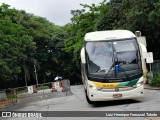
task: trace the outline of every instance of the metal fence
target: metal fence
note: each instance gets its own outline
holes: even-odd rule
[[[155,60],[154,63],[151,64],[151,69],[153,73],[153,74],[157,74],[160,73],[160,60]]]
[[[0,108],[2,108],[11,104],[15,104],[15,103],[24,101],[25,102],[35,101],[40,100],[47,99],[51,98],[64,96],[71,95],[72,93],[70,89],[70,82],[67,78],[67,80],[64,80],[53,82],[41,84],[28,86],[15,88],[9,88],[4,90],[0,90]]]

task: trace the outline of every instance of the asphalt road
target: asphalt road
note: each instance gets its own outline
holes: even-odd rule
[[[23,102],[16,103],[15,105],[0,110],[1,111],[11,111],[9,110],[16,111],[160,111],[160,90],[155,90],[145,89],[144,96],[145,97],[140,99],[134,100],[126,100],[116,101],[102,102],[98,102],[94,105],[92,105],[88,104],[85,98],[83,86],[82,85],[79,85],[75,86],[71,86],[71,90],[73,94],[68,94],[68,96],[67,96],[63,93],[60,92],[53,96],[49,98],[45,99],[28,102],[23,101]],[[87,120],[160,120],[160,118],[152,117],[153,118],[143,117],[94,117],[44,117],[42,118],[24,118],[22,119],[29,120],[82,120],[80,119]],[[23,118],[8,118],[8,120],[20,120]],[[0,119],[4,119],[5,118],[0,118]],[[77,113],[80,114],[82,113]]]

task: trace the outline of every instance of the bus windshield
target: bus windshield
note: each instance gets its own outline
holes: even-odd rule
[[[129,77],[140,73],[141,71],[141,67],[140,56],[138,50],[138,46],[136,40],[137,39],[125,39],[127,40],[115,41],[99,41],[87,42],[86,45],[86,52],[88,60],[88,72],[89,76],[95,77],[97,78],[114,79],[129,78]]]

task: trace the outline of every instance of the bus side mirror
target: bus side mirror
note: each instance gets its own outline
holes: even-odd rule
[[[84,46],[81,50],[81,63],[84,64],[86,63],[85,51]]]
[[[139,43],[140,49],[141,57],[145,59],[147,58],[147,50],[145,46],[146,45],[144,45],[141,43]]]

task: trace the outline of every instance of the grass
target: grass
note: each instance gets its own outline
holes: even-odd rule
[[[19,94],[26,93],[27,91],[27,89],[23,89],[25,90],[18,90],[16,91],[18,95]]]
[[[16,95],[12,93],[6,93],[7,99],[8,100],[12,103],[18,102],[17,101],[17,95]]]
[[[49,89],[49,86],[47,85],[43,86],[39,86],[35,89],[40,90]]]

